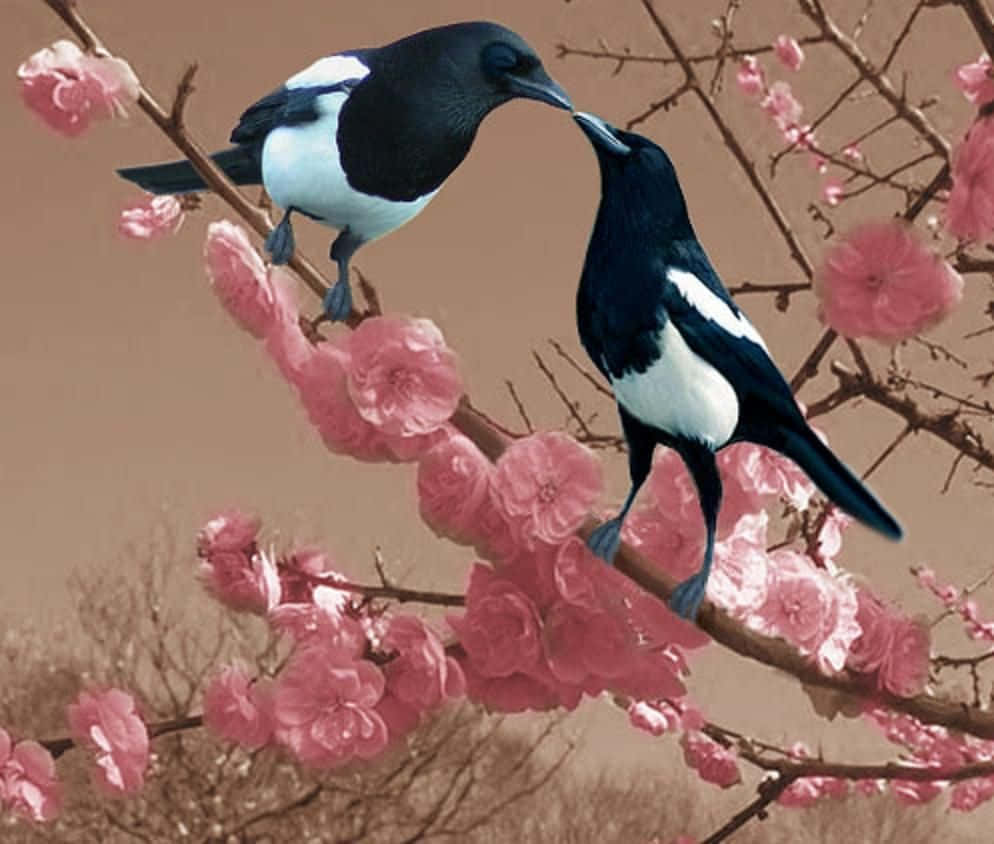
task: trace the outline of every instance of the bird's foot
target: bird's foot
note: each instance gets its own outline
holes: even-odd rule
[[[350,285],[347,280],[339,280],[326,292],[323,303],[324,311],[330,321],[343,321],[348,317],[352,310],[353,305]]]
[[[690,621],[694,621],[699,607],[705,595],[709,572],[700,571],[677,586],[669,601],[669,608],[681,617]]]
[[[284,265],[288,263],[295,251],[295,240],[292,226],[288,212],[282,219],[277,226],[270,231],[265,240],[264,246],[269,254],[274,265]]]
[[[613,565],[613,560],[620,546],[622,521],[619,516],[602,523],[590,536],[587,541],[588,548],[597,556],[602,558],[609,565]]]

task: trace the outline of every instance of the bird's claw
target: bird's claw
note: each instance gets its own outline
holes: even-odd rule
[[[668,603],[670,609],[678,615],[690,621],[694,621],[700,605],[704,598],[708,579],[708,573],[701,571],[679,584],[672,594]]]
[[[621,519],[616,517],[605,522],[592,532],[587,541],[588,548],[597,556],[603,559],[609,565],[613,565],[614,558],[619,548],[621,539]]]
[[[347,280],[339,280],[326,292],[323,303],[324,311],[328,319],[334,322],[346,320],[353,308],[351,289]]]
[[[289,215],[285,215],[278,225],[270,231],[265,240],[264,246],[269,254],[274,265],[284,265],[289,262],[295,250],[295,240],[292,225],[289,219]]]

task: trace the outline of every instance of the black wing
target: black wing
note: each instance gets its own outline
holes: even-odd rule
[[[291,126],[311,122],[318,119],[317,98],[326,94],[338,92],[348,93],[362,80],[356,79],[346,79],[333,84],[293,88],[282,87],[267,95],[251,106],[243,113],[238,124],[231,133],[230,140],[235,143],[249,145],[262,143],[270,131],[281,126]]]

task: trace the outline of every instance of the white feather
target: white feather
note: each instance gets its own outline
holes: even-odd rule
[[[369,69],[364,63],[354,56],[334,55],[316,61],[308,67],[288,79],[284,85],[288,88],[295,88],[334,84],[349,79],[362,79],[370,73]]]
[[[611,379],[615,395],[620,404],[639,421],[668,433],[700,441],[715,450],[729,440],[738,422],[739,404],[735,391],[722,374],[694,352],[671,321],[667,321],[657,337],[660,356],[644,373],[629,372],[619,379]]]
[[[284,208],[295,207],[319,218],[327,225],[340,230],[347,225],[352,232],[367,242],[394,230],[416,216],[435,195],[437,190],[411,201],[394,201],[361,193],[350,186],[341,165],[336,139],[339,112],[347,97],[346,92],[334,92],[317,98],[316,105],[320,115],[319,120],[299,125],[278,127],[269,133],[264,143],[262,157],[263,182],[267,192],[278,205]],[[338,60],[360,63],[350,57],[334,57],[320,61],[290,81],[298,80],[313,72],[309,80],[298,84],[323,84],[330,79],[331,65],[316,71],[323,62]],[[328,73],[323,82],[317,78]]]
[[[711,290],[693,273],[671,268],[667,273],[667,278],[677,289],[686,301],[704,316],[714,322],[733,336],[747,339],[767,350],[765,343],[755,328],[741,312],[737,313],[724,301]]]

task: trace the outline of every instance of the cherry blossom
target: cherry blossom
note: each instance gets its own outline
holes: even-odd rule
[[[256,749],[269,743],[273,735],[272,696],[272,683],[267,679],[252,679],[243,665],[235,664],[224,667],[211,678],[204,693],[203,714],[205,726],[221,738],[234,742],[249,750]]]
[[[384,316],[365,319],[348,338],[347,386],[359,416],[384,433],[404,437],[431,433],[442,427],[453,414],[463,391],[454,353],[446,344],[439,329],[430,320],[393,316]]]
[[[386,747],[388,740],[387,725],[375,709],[385,690],[385,676],[373,663],[321,642],[315,642],[296,649],[278,677],[273,702],[273,710],[277,739],[291,749],[302,763],[321,768],[341,766],[354,758],[372,759]]]
[[[261,257],[252,245],[243,227],[222,219],[209,225],[204,251],[208,274],[212,288],[224,307],[240,326],[256,338],[262,339],[276,322],[289,320],[289,314],[297,312],[283,274],[278,271],[272,275],[268,273]]]
[[[490,484],[493,473],[492,464],[469,439],[461,435],[456,435],[435,446],[424,454],[418,464],[417,485],[419,509],[423,520],[437,534],[467,545],[472,544],[479,535],[478,525],[482,508],[490,506]]]
[[[682,734],[681,743],[686,764],[697,772],[701,779],[723,788],[728,788],[739,783],[742,779],[738,766],[737,757],[734,752],[723,747],[702,733],[689,729]]]
[[[755,56],[746,54],[741,61],[736,76],[737,83],[741,91],[750,96],[757,96],[765,91],[766,85],[763,73]]]
[[[533,547],[536,540],[555,544],[564,540],[580,526],[602,489],[601,466],[591,451],[567,435],[557,432],[545,432],[518,439],[499,458],[493,482],[496,497],[513,528],[526,546]]]
[[[968,100],[979,108],[994,100],[994,74],[989,56],[985,53],[980,56],[976,62],[964,64],[957,69],[954,75],[954,81]]]
[[[785,34],[781,34],[774,42],[774,53],[779,61],[786,67],[795,72],[799,70],[804,60],[804,53],[796,39]]]
[[[0,727],[0,807],[6,807],[25,818],[40,822],[53,820],[61,809],[62,799],[61,787],[56,778],[55,764],[51,753],[35,741],[27,740],[13,743],[8,733]]]
[[[419,619],[408,615],[391,617],[383,643],[384,648],[398,653],[384,668],[389,693],[419,714],[438,706],[444,699],[459,696],[464,692],[465,682],[460,665],[452,658],[447,656],[443,645],[438,636]]]
[[[883,221],[865,224],[849,232],[831,248],[816,279],[816,292],[819,297],[823,319],[835,330],[848,337],[871,337],[891,344],[912,336],[942,320],[962,300],[963,280],[945,261],[925,247],[910,227],[899,221]]]
[[[799,124],[803,110],[802,106],[794,96],[790,84],[782,80],[778,80],[770,85],[765,96],[760,105],[781,131],[785,131]]]
[[[91,121],[125,114],[124,106],[137,100],[140,83],[128,63],[117,58],[84,54],[75,43],[60,39],[50,47],[38,51],[19,66],[17,73],[24,103],[52,128],[69,137],[77,136],[87,129]]]
[[[149,196],[141,203],[130,206],[122,211],[118,225],[118,231],[124,236],[132,239],[143,240],[156,239],[177,232],[184,219],[184,211],[178,197],[165,195],[163,196]]]
[[[113,797],[137,793],[142,788],[149,761],[149,737],[146,727],[138,713],[134,699],[130,694],[114,687],[104,691],[82,692],[74,703],[68,707],[67,714],[73,738],[80,745],[88,748],[96,754],[96,767],[92,772],[94,782],[104,791]]]
[[[950,233],[963,240],[984,239],[994,233],[994,120],[987,118],[975,122],[964,140],[955,151],[952,163],[952,187],[945,213],[945,224]]]

